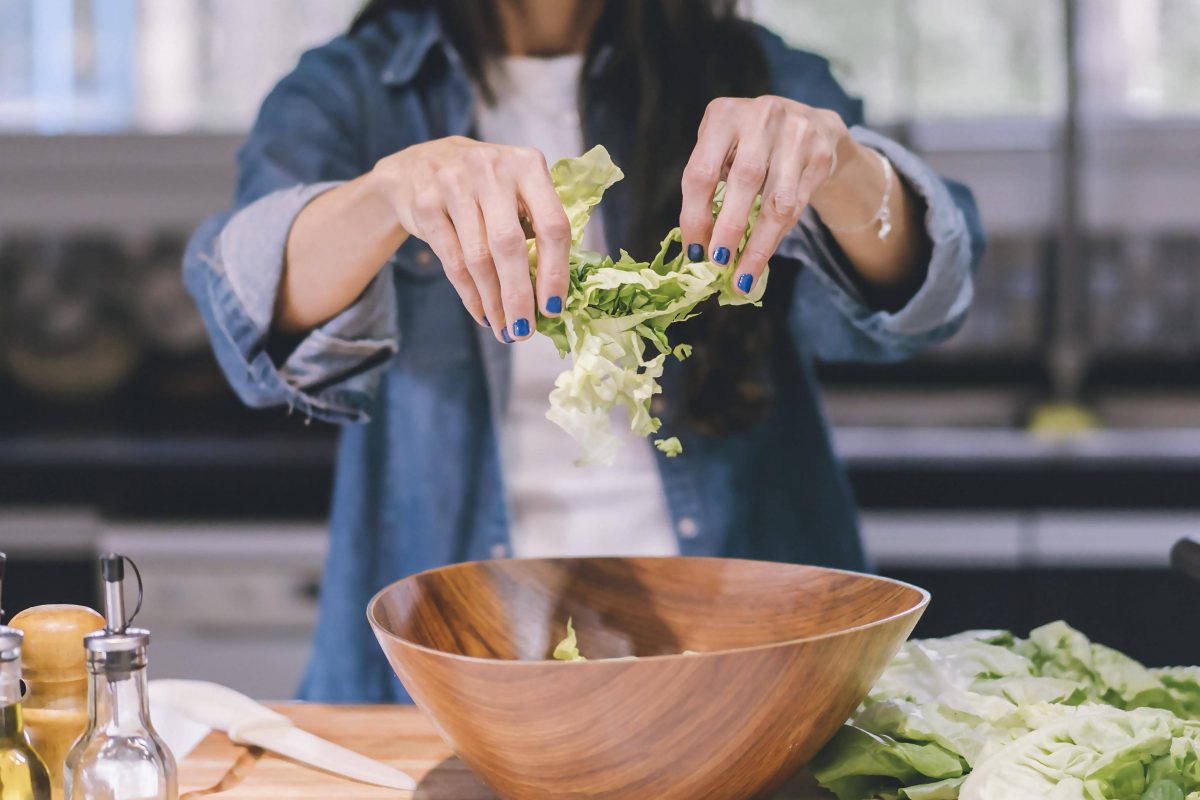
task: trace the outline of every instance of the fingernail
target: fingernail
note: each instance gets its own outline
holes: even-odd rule
[[[520,318],[515,321],[512,326],[512,330],[515,337],[519,338],[523,338],[529,335],[530,331],[530,326],[528,320],[524,318]]]
[[[508,332],[507,328],[501,328],[501,337],[504,343],[508,344],[512,344],[514,341]]]
[[[713,260],[717,263],[723,265],[729,264],[730,252],[727,247],[722,246],[716,248],[713,253]]]
[[[698,262],[704,260],[704,253],[702,245],[698,243],[690,243],[687,248],[687,255],[689,260],[693,262]]]
[[[486,315],[482,317],[482,325],[486,327],[491,327],[491,325],[486,316]]]
[[[753,276],[748,273],[744,273],[738,276],[736,284],[738,289],[743,293],[748,293],[753,283]]]
[[[559,314],[562,310],[562,298],[557,295],[549,297],[546,303],[546,310],[551,313]]]

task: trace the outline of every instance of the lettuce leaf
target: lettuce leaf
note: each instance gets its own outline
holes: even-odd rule
[[[553,652],[553,659],[562,661],[579,662],[588,660],[582,656],[578,648],[576,635],[573,625],[573,620],[569,617],[566,625],[567,633],[566,637],[556,646]]]
[[[721,304],[760,304],[768,282],[766,271],[747,296],[732,287],[734,269],[760,207],[757,200],[746,232],[729,268],[710,261],[690,262],[683,255],[678,227],[666,235],[651,262],[638,261],[622,250],[618,259],[582,249],[581,241],[592,211],[609,187],[624,176],[603,147],[597,146],[579,158],[561,160],[552,167],[550,173],[571,225],[570,286],[560,317],[538,316],[537,331],[553,339],[561,355],[571,357],[571,366],[557,377],[546,417],[573,437],[580,447],[577,464],[612,464],[622,440],[610,430],[610,412],[615,408],[624,408],[631,432],[644,437],[657,432],[662,422],[649,412],[653,396],[662,392],[659,382],[667,358],[685,359],[692,349],[685,344],[673,347],[666,332],[670,326],[698,314],[698,306],[715,295]],[[679,439],[672,437],[655,444],[670,457],[683,452]],[[532,239],[529,243],[531,272],[536,275],[536,251]],[[714,202],[714,214],[718,211],[724,194],[721,187]]]
[[[1041,673],[1074,681],[1084,687],[1093,698],[1119,708],[1157,707],[1170,710],[1178,715],[1185,714],[1182,704],[1158,676],[1138,662],[1111,648],[1089,642],[1083,635],[1061,622],[1055,622],[1032,631],[1025,648]]]
[[[1200,708],[1200,667],[1150,670],[1122,653],[1093,642],[1061,621],[1033,630],[1026,641],[1002,631],[970,631],[947,638],[906,642],[847,726],[821,752],[810,767],[820,782],[843,800],[864,800],[881,796],[927,800],[951,798],[999,800],[1079,798],[1083,800],[1154,800],[1171,797],[1200,800],[1200,759],[1200,722],[1192,722]],[[956,758],[962,765],[961,775],[947,775],[945,765],[929,758],[931,752]],[[1174,796],[1163,780],[1179,788]]]
[[[851,725],[842,728],[834,738],[809,766],[810,771],[818,778],[822,786],[834,792],[840,800],[870,800],[886,790],[894,794],[902,787],[926,782],[930,779],[953,779],[963,775],[963,764],[956,755],[937,744],[905,742]]]
[[[671,437],[666,439],[656,439],[654,442],[656,448],[665,454],[669,459],[678,456],[682,451],[682,445],[677,437]]]
[[[961,787],[966,779],[965,775],[929,783],[906,787],[898,791],[898,796],[904,800],[954,800],[959,797]]]
[[[1200,730],[1195,723],[1183,722],[1169,712],[1151,708],[1127,711],[1099,704],[1078,708],[1075,712],[1025,735],[976,768],[963,784],[960,796],[962,800],[1025,800],[1038,797],[1128,800],[1140,800],[1149,792],[1152,784],[1168,781],[1182,792],[1200,788],[1195,769],[1195,756]],[[1151,765],[1160,764],[1154,780],[1147,778]],[[1184,757],[1171,764],[1172,752]],[[1159,795],[1166,789],[1155,789]]]
[[[582,656],[577,644],[576,632],[573,626],[573,620],[569,617],[566,624],[567,636],[558,644],[553,652],[554,660],[571,661],[587,661],[588,659]],[[637,656],[628,655],[604,660],[622,661],[631,660],[637,660]],[[680,655],[691,656],[700,655],[698,651],[685,650]]]

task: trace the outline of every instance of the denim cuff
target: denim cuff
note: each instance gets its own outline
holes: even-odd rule
[[[858,142],[879,152],[889,159],[899,177],[921,197],[926,205],[925,226],[932,248],[923,284],[901,310],[883,311],[869,307],[850,276],[853,266],[848,263],[830,231],[811,207],[806,210],[799,223],[783,240],[778,251],[781,256],[797,259],[810,269],[839,311],[863,331],[885,345],[907,350],[911,338],[935,340],[944,337],[947,327],[960,324],[973,299],[973,259],[971,234],[963,212],[944,181],[915,154],[893,141],[872,131],[856,126],[850,132]]]
[[[398,323],[392,270],[385,266],[352,305],[305,336],[281,365],[274,364],[266,350],[285,261],[287,239],[293,222],[304,207],[318,195],[340,184],[330,182],[292,187],[265,196],[235,213],[224,225],[213,244],[212,255],[198,254],[207,275],[208,307],[224,341],[217,344],[217,355],[239,394],[253,406],[285,404],[308,415],[336,422],[365,422],[378,370],[398,349]]]

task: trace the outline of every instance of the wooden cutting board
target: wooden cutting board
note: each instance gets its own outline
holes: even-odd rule
[[[345,706],[283,704],[272,706],[295,721],[298,727],[407,772],[420,783],[416,793],[400,792],[366,785],[300,765],[256,749],[233,745],[223,733],[212,733],[179,764],[181,800],[208,798],[255,800],[262,798],[369,800],[392,798],[419,800],[498,800],[452,753],[417,709],[407,706]],[[789,789],[777,796],[778,800],[825,800],[829,797],[802,775]]]

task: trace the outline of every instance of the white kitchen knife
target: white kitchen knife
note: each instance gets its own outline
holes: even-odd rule
[[[290,719],[227,687],[207,682],[183,680],[154,680],[149,683],[149,693],[153,703],[169,707],[180,714],[214,729],[224,731],[233,742],[263,748],[308,765],[363,782],[400,790],[416,791],[416,782],[404,772],[296,728]]]

